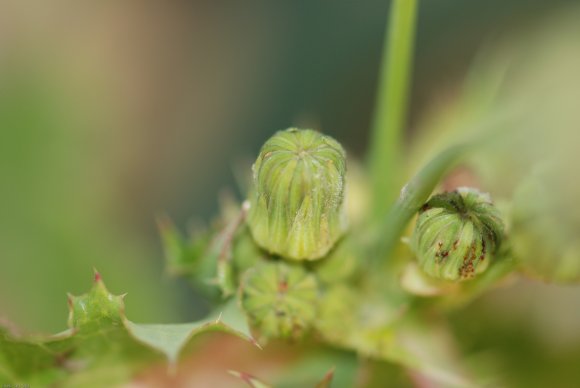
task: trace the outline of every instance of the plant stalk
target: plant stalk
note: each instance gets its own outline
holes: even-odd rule
[[[393,0],[391,4],[389,22],[385,33],[378,91],[374,116],[372,126],[369,154],[369,164],[373,188],[373,211],[379,220],[383,217],[396,197],[401,179],[401,175],[398,171],[400,166],[402,150],[402,134],[407,120],[410,79],[413,57],[418,0]]]

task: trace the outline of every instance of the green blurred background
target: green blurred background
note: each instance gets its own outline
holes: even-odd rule
[[[54,332],[66,328],[66,292],[81,293],[89,287],[93,268],[99,269],[112,292],[127,293],[127,314],[135,321],[175,322],[198,318],[204,309],[184,281],[164,276],[161,246],[155,226],[155,214],[167,213],[183,230],[191,219],[207,220],[218,210],[218,193],[228,187],[241,197],[235,176],[246,169],[261,144],[273,131],[295,125],[319,129],[339,139],[354,156],[362,157],[367,144],[381,49],[389,1],[203,2],[199,1],[117,2],[31,1],[0,2],[0,316],[32,331]],[[444,106],[458,94],[469,67],[482,47],[490,47],[512,35],[524,36],[579,1],[504,0],[468,1],[450,0],[421,1],[409,136],[429,112]],[[575,288],[523,283],[510,294],[516,307],[522,302],[527,308],[513,309],[502,296],[499,304],[493,295],[470,307],[473,317],[507,314],[515,317],[484,324],[464,323],[473,330],[496,330],[510,340],[487,343],[509,357],[513,344],[534,355],[554,351],[547,361],[580,362],[580,292]],[[554,349],[552,336],[539,336],[534,327],[554,334],[565,347]],[[531,295],[536,295],[553,310],[545,311]],[[533,323],[522,332],[518,328],[529,319]]]

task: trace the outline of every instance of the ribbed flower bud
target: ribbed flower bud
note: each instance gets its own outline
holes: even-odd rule
[[[312,130],[299,130],[293,128],[278,132],[265,143],[253,167],[253,188],[250,198],[251,205],[248,216],[248,223],[255,241],[267,251],[290,259],[303,260],[312,260],[324,257],[345,230],[345,223],[343,205],[346,166],[344,150],[338,142],[331,138]]]
[[[435,195],[420,209],[415,229],[411,241],[411,246],[417,256],[420,268],[427,274],[433,277],[452,281],[469,279],[482,272],[487,268],[501,240],[504,228],[499,212],[492,203],[489,195],[470,188],[460,188],[454,191]]]
[[[300,265],[295,265],[284,262],[277,262],[265,261],[248,270],[243,278],[241,290],[241,304],[253,326],[257,328],[262,336],[266,339],[273,338],[299,338],[314,322],[317,311],[317,302],[319,295],[317,279]]]

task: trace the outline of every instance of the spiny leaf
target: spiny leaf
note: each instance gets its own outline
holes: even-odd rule
[[[125,325],[132,335],[140,341],[165,354],[171,363],[175,363],[180,353],[189,340],[196,335],[204,332],[215,331],[221,331],[232,334],[249,341],[259,347],[257,343],[253,338],[246,323],[245,319],[234,300],[226,304],[221,312],[202,320],[190,323],[176,324],[136,324],[125,319]]]
[[[218,331],[230,333],[258,345],[251,335],[244,317],[234,302],[225,305],[222,310],[213,314],[208,318],[196,322],[180,324],[139,324],[132,322],[125,317],[123,295],[113,295],[107,290],[100,275],[95,272],[95,280],[92,288],[88,293],[78,296],[69,295],[69,329],[60,334],[44,337],[20,337],[10,333],[7,329],[0,328],[0,377],[3,382],[36,384],[43,385],[58,383],[63,386],[104,386],[126,381],[138,370],[149,364],[167,359],[173,368],[184,349],[196,335],[207,332]]]
[[[79,333],[92,332],[108,325],[114,325],[120,322],[122,319],[124,305],[123,301],[124,295],[114,295],[108,292],[99,273],[95,271],[94,284],[91,290],[87,293],[79,296],[69,295],[68,299],[69,307],[69,319],[68,324],[70,328],[74,329]]]

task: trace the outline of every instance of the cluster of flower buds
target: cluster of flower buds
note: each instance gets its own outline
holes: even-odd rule
[[[419,265],[425,273],[435,278],[453,281],[470,279],[483,272],[493,259],[494,254],[502,239],[504,228],[499,212],[492,203],[489,195],[470,188],[459,188],[454,191],[435,195],[420,209],[414,232],[411,241],[411,246],[418,259]]]
[[[335,273],[339,279],[349,278],[355,271],[350,245],[341,243],[337,250],[333,248],[346,229],[343,201],[345,190],[346,163],[344,150],[337,141],[316,131],[291,128],[277,133],[264,144],[253,167],[253,186],[250,194],[247,222],[254,246],[263,249],[259,259],[244,274],[241,282],[240,293],[241,304],[253,326],[258,329],[262,339],[275,338],[298,338],[312,327],[318,314],[318,302],[322,288]],[[244,248],[244,255],[233,255],[246,257],[255,256],[255,249],[251,245]]]
[[[319,297],[333,295],[327,291],[348,282],[358,273],[359,263],[349,237],[336,244],[345,231],[344,203],[346,163],[344,149],[333,139],[314,131],[291,128],[277,133],[264,144],[253,167],[253,185],[250,192],[245,243],[234,256],[240,256],[237,265],[243,273],[240,290],[241,303],[253,326],[259,330],[262,338],[297,338],[315,325],[316,317],[324,312],[319,305]],[[470,279],[483,272],[491,262],[504,234],[504,225],[489,196],[474,189],[460,188],[454,191],[435,195],[420,209],[411,243],[421,269],[431,277],[452,281]],[[341,306],[340,297],[333,302]]]

